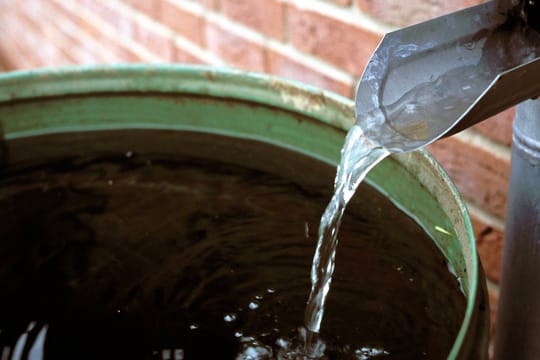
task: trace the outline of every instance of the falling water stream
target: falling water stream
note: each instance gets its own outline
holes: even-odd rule
[[[305,326],[310,333],[307,340],[306,347],[307,354],[314,353],[315,346],[314,336],[319,332],[324,312],[324,304],[329,291],[334,270],[336,249],[338,242],[339,227],[346,207],[356,190],[371,168],[390,154],[383,148],[375,146],[363,133],[361,128],[356,125],[350,129],[341,152],[341,160],[337,170],[334,186],[334,193],[321,218],[318,236],[318,240],[311,271],[311,278],[312,286],[305,312]]]

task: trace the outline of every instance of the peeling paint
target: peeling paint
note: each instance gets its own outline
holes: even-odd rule
[[[296,108],[300,110],[310,112],[315,111],[317,112],[327,106],[327,101],[323,91],[316,93],[308,92],[292,85],[289,83],[275,78],[273,79],[269,79],[269,88],[279,92],[281,98],[284,103],[293,105]]]
[[[334,94],[313,88],[301,87],[289,81],[276,78],[268,78],[267,83],[269,89],[278,93],[281,101],[285,104],[289,105],[296,110],[300,112],[314,114],[320,114],[320,120],[344,130],[348,130],[355,123],[354,106],[351,100],[340,101],[338,97],[334,98]]]

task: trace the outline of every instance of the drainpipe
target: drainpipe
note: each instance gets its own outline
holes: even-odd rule
[[[540,359],[540,100],[530,100],[519,104],[513,126],[513,136],[510,185],[507,212],[501,286],[496,328],[495,353],[495,360],[535,360]]]

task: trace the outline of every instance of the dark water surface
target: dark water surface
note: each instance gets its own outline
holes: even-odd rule
[[[21,353],[27,356],[36,345],[40,331],[45,334],[44,359],[234,359],[244,343],[254,343],[271,348],[275,356],[281,344],[294,340],[303,321],[304,308],[310,288],[310,271],[320,217],[331,195],[335,168],[289,151],[254,142],[192,133],[132,130],[43,136],[6,142],[1,159],[5,159],[0,170],[0,352],[13,354],[22,334],[30,327]],[[321,332],[329,359],[445,359],[464,315],[465,301],[455,277],[448,270],[444,257],[422,229],[372,188],[363,184],[347,209],[340,231],[335,271]],[[384,353],[368,355],[368,349],[384,349]]]

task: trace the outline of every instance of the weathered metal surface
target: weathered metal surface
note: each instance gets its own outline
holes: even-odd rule
[[[540,332],[540,171],[540,100],[531,100],[519,105],[513,127],[513,146],[511,166],[510,184],[506,223],[500,298],[497,322],[495,349],[495,358],[499,360],[508,359],[538,359],[540,355],[540,342],[537,337]]]

